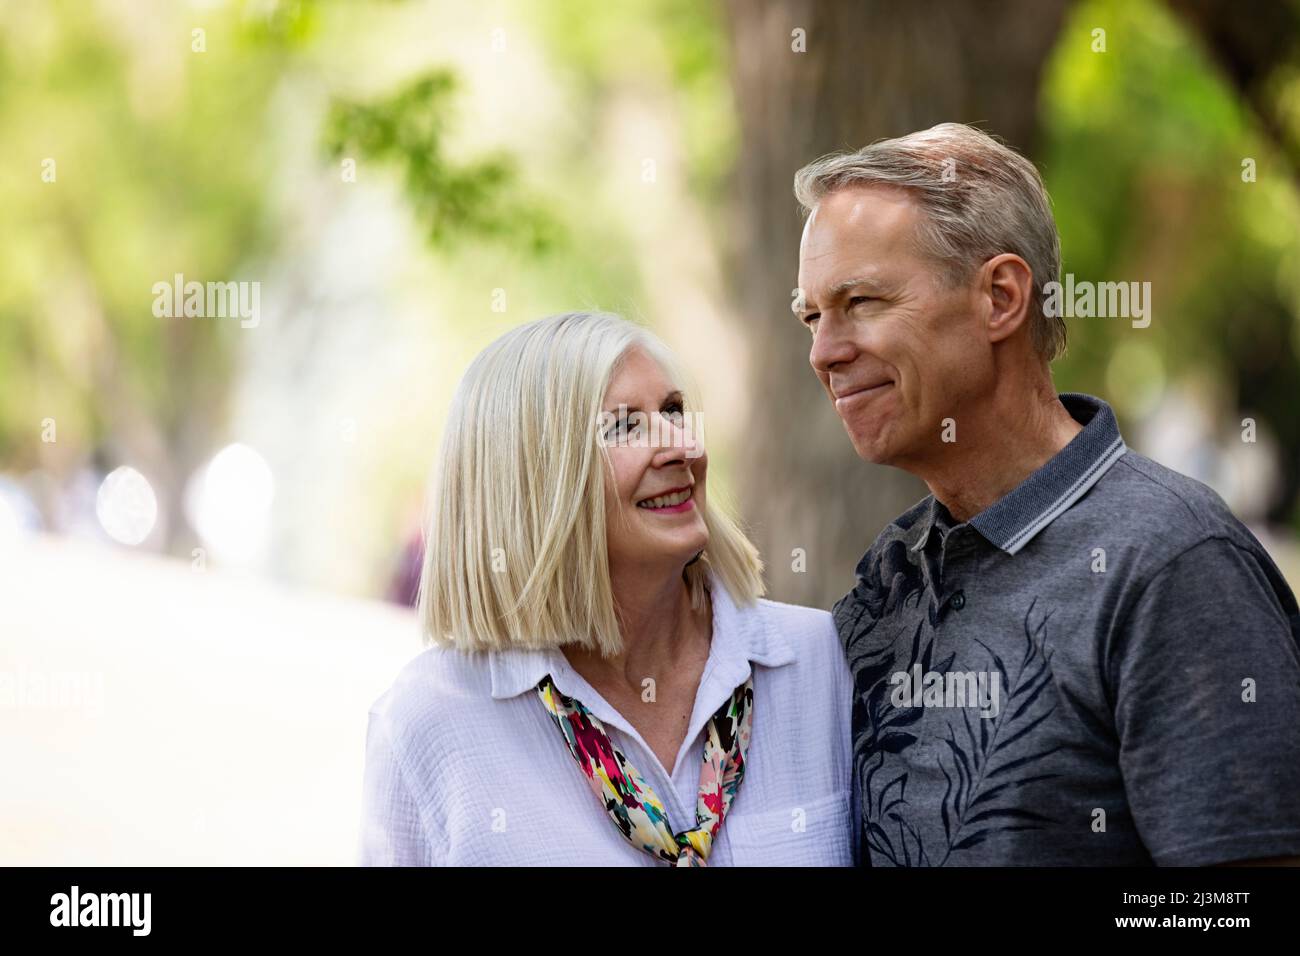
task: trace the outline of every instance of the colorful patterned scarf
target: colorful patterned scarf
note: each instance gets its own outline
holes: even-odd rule
[[[753,701],[752,676],[713,714],[707,726],[694,827],[674,834],[662,803],[624,754],[614,746],[601,722],[580,702],[558,692],[549,674],[537,684],[538,693],[597,797],[618,829],[629,842],[662,861],[677,866],[705,866],[714,841],[744,775],[746,754],[750,738]]]

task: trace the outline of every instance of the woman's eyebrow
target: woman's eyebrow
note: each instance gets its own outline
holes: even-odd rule
[[[611,414],[617,413],[620,409],[624,409],[629,414],[644,411],[641,407],[637,405],[625,403],[615,403],[613,408],[606,410]],[[660,403],[661,408],[674,401],[683,402],[683,393],[676,389],[669,392]]]

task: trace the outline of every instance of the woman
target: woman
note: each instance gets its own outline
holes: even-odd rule
[[[536,321],[503,335],[475,359],[456,391],[442,449],[420,587],[419,614],[432,646],[409,663],[369,712],[360,861],[380,865],[850,865],[855,854],[851,804],[850,679],[829,614],[764,600],[758,552],[707,490],[708,459],[669,352],[650,332],[611,314],[573,313]]]

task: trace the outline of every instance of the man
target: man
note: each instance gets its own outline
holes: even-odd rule
[[[1042,181],[1031,162],[972,127],[947,124],[812,163],[796,174],[795,193],[809,214],[801,243],[798,313],[812,335],[810,360],[860,457],[920,476],[932,493],[886,527],[859,564],[856,587],[835,606],[835,619],[855,681],[853,727],[863,842],[873,865],[1202,865],[1242,861],[1286,862],[1300,854],[1300,616],[1293,594],[1260,544],[1210,489],[1125,448],[1109,405],[1089,395],[1056,394],[1048,365],[1065,347],[1065,325],[1045,303],[1044,285],[1060,279],[1059,240]]]

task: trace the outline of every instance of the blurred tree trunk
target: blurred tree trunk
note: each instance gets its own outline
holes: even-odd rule
[[[1034,152],[1040,76],[1059,31],[1068,0],[1011,0],[995,7],[970,0],[896,3],[885,0],[773,0],[763,3],[727,0],[733,80],[741,131],[729,268],[750,349],[750,415],[736,483],[745,517],[766,560],[772,597],[827,608],[852,586],[855,566],[883,526],[928,492],[921,482],[902,472],[861,462],[807,362],[810,337],[791,314],[802,220],[791,190],[794,171],[815,157],[949,121],[975,123],[1032,156]],[[794,571],[794,549],[806,552],[806,572]],[[806,53],[792,50],[799,29],[804,30]]]

